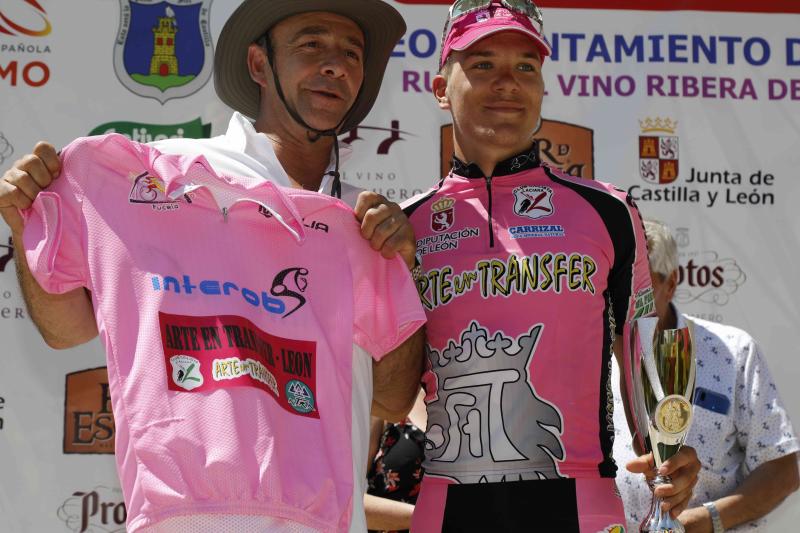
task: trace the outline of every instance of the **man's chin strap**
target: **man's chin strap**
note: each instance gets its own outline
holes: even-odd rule
[[[295,121],[309,132],[308,138],[309,142],[314,143],[323,137],[333,137],[334,161],[334,169],[325,173],[325,175],[331,175],[333,178],[329,195],[337,198],[341,198],[341,185],[339,167],[340,162],[338,138],[337,131],[346,117],[334,128],[326,130],[320,130],[308,125],[296,111],[286,101],[277,72],[275,60],[275,56],[268,33],[261,38],[261,45],[266,51],[273,77],[277,93],[286,110]]]

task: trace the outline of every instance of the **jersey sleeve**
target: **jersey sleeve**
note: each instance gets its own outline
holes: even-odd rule
[[[745,461],[750,472],[766,462],[800,451],[800,444],[779,395],[764,358],[757,343],[749,335],[745,335],[745,343],[741,349],[742,359],[738,361],[735,401],[731,408],[735,410],[734,417],[738,440],[745,452]]]
[[[643,222],[639,211],[632,198],[623,192],[614,190],[616,194],[624,200],[629,221],[627,235],[611,235],[617,242],[615,249],[616,256],[609,278],[609,287],[616,334],[622,335],[631,322],[637,318],[655,315],[655,305],[649,267],[648,254]]]
[[[150,160],[158,154],[144,145],[136,144],[118,134],[78,138],[60,152],[61,174],[46,190],[39,194],[30,209],[22,212],[25,223],[23,246],[31,273],[42,288],[47,292],[61,294],[80,287],[92,289],[88,263],[87,227],[84,215],[84,205],[88,202],[86,194],[88,188],[115,174],[103,170],[115,168],[121,161],[128,161],[146,168]]]
[[[25,223],[23,238],[24,251],[32,275],[46,292],[61,294],[80,287],[89,287],[88,264],[86,260],[85,237],[85,226],[82,210],[82,194],[77,177],[83,173],[86,166],[86,151],[82,145],[82,141],[78,140],[65,147],[60,154],[62,169],[59,177],[55,179],[49,188],[38,195],[30,209],[22,212]]]
[[[425,323],[425,315],[409,270],[400,256],[388,260],[372,249],[363,237],[355,230],[347,245],[352,272],[354,303],[354,343],[370,354],[374,359],[379,360],[386,354],[396,348]]]

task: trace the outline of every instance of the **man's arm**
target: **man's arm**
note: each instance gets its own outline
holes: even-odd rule
[[[424,352],[424,328],[420,328],[396,349],[386,355],[379,361],[373,361],[373,392],[372,415],[390,421],[398,421],[403,420],[413,407],[420,385],[420,381],[423,370]]]
[[[39,192],[49,186],[60,170],[60,162],[53,146],[41,142],[36,145],[33,153],[25,156],[16,162],[0,179],[0,214],[11,230],[15,249],[15,260],[18,278],[30,317],[49,346],[58,349],[69,348],[86,342],[97,336],[97,329],[89,293],[84,289],[78,289],[59,295],[46,293],[32,276],[24,253],[22,237],[25,224],[18,210],[30,208]]]
[[[769,513],[793,492],[800,488],[800,477],[798,470],[796,454],[790,454],[780,458],[769,461],[756,468],[732,493],[713,502],[719,512],[723,526],[727,529],[758,519]],[[708,510],[701,506],[685,510],[678,518],[685,525],[687,533],[713,532],[712,522]]]

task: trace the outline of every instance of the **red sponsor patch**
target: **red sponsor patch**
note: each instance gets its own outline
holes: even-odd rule
[[[159,321],[169,390],[183,392],[205,392],[227,387],[255,387],[273,396],[281,406],[292,413],[314,418],[320,418],[316,403],[316,342],[283,338],[262,331],[249,320],[236,316],[220,316],[198,317],[166,314],[159,312]]]

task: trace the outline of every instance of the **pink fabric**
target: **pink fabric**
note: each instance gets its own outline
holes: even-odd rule
[[[444,65],[451,52],[465,50],[481,39],[502,31],[514,31],[522,33],[528,36],[533,40],[541,55],[542,60],[551,54],[551,48],[547,41],[525,15],[517,13],[499,5],[494,5],[464,15],[452,24],[442,45],[440,68]]]
[[[107,351],[110,392],[117,427],[116,456],[131,532],[174,516],[201,513],[228,513],[277,516],[325,531],[347,531],[350,521],[353,489],[350,432],[353,343],[379,358],[405,340],[425,319],[403,260],[385,260],[362,239],[352,211],[340,201],[315,193],[278,187],[267,181],[245,188],[236,178],[214,176],[205,161],[168,156],[117,135],[79,139],[62,151],[62,174],[26,214],[25,249],[33,274],[45,290],[57,293],[84,286],[91,291],[101,337]]]

